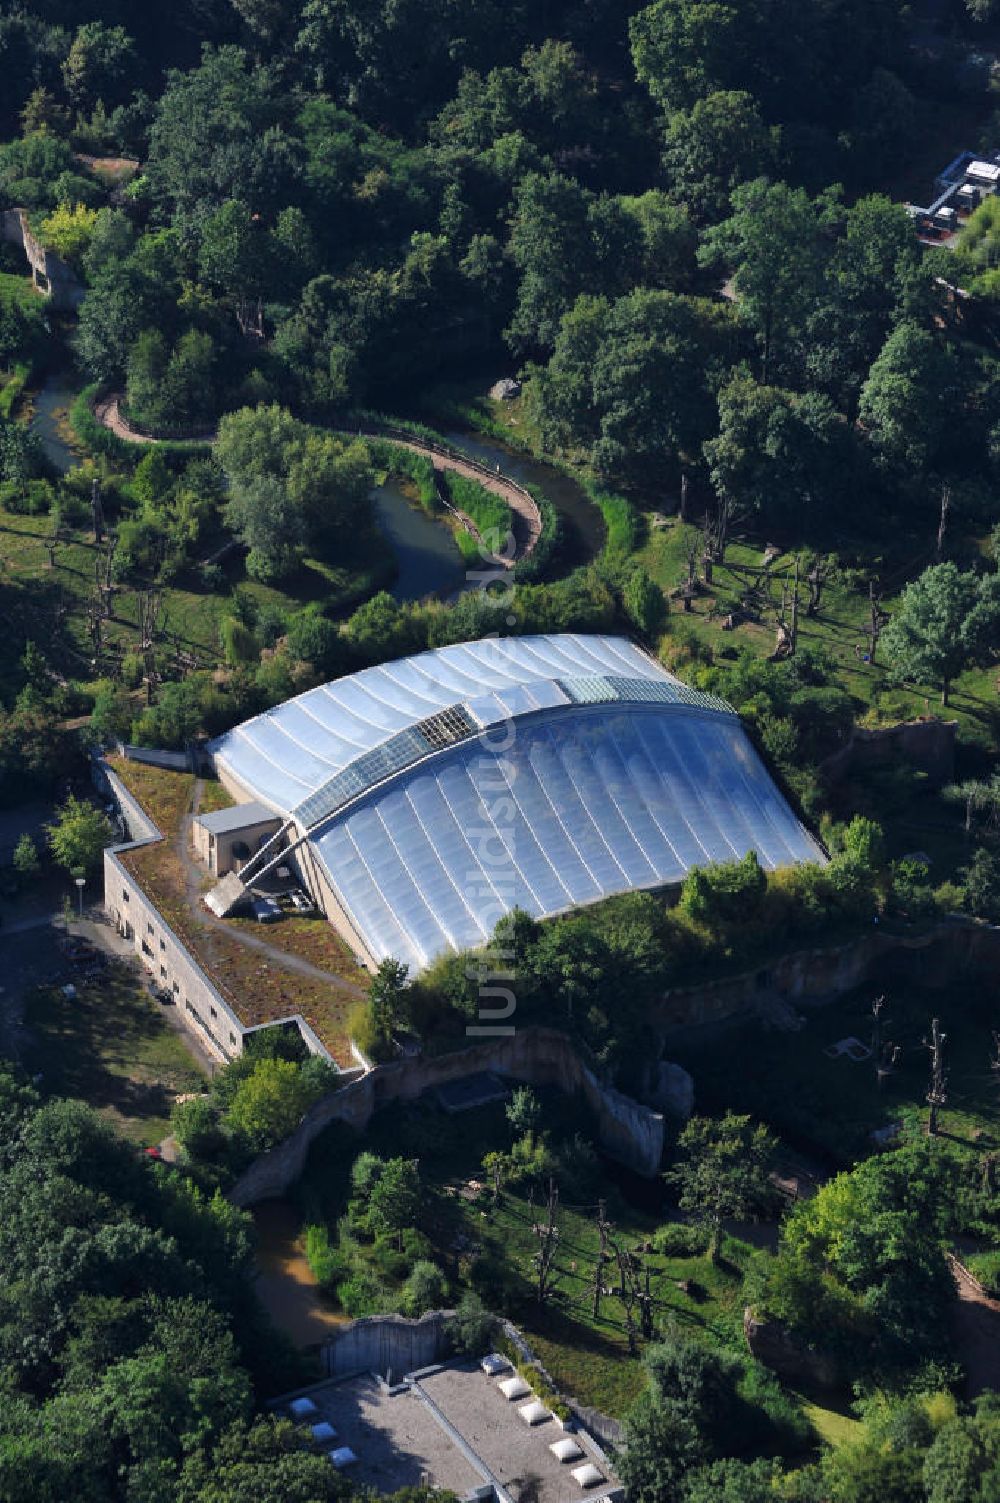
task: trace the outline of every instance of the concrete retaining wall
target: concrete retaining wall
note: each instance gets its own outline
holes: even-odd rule
[[[955,918],[944,921],[932,930],[912,935],[893,934],[879,928],[842,945],[791,952],[753,970],[720,980],[670,990],[652,1010],[650,1021],[666,1047],[677,1034],[752,1016],[776,1002],[807,1008],[822,1006],[841,995],[881,976],[895,984],[907,980],[929,987],[950,985],[961,975],[995,977],[1000,966],[1000,928]]]
[[[822,763],[821,771],[830,783],[838,783],[855,771],[904,762],[926,773],[933,787],[940,787],[954,780],[957,721],[944,721],[936,716],[876,729],[854,727],[849,744]]]
[[[181,772],[192,771],[192,760],[187,752],[175,752],[120,743],[119,752],[127,759],[150,765]]]
[[[336,1377],[359,1371],[373,1372],[397,1382],[406,1374],[431,1365],[445,1356],[447,1348],[446,1328],[453,1311],[434,1311],[414,1320],[394,1315],[371,1316],[351,1322],[330,1338],[323,1348],[321,1357],[327,1377]]]
[[[487,1069],[536,1085],[555,1085],[570,1093],[580,1092],[594,1114],[601,1146],[612,1156],[639,1173],[651,1177],[659,1171],[665,1139],[664,1116],[599,1082],[579,1057],[569,1037],[552,1029],[528,1027],[509,1037],[440,1056],[394,1061],[360,1074],[312,1108],[294,1134],[249,1167],[229,1192],[229,1198],[242,1207],[282,1195],[302,1174],[310,1145],[331,1122],[339,1121],[363,1132],[375,1111],[398,1101],[414,1100],[425,1091]]]
[[[3,239],[22,248],[28,262],[35,287],[47,296],[53,308],[76,309],[83,300],[85,290],[71,267],[53,252],[46,249],[31,232],[24,209],[14,208],[0,212],[0,233]]]

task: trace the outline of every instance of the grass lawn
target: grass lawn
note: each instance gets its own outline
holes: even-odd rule
[[[45,644],[54,668],[70,677],[86,680],[92,678],[92,645],[88,630],[87,610],[94,591],[96,549],[83,533],[56,545],[54,569],[49,566],[49,545],[55,532],[51,516],[22,516],[0,508],[0,555],[5,561],[4,583],[17,590],[18,627],[24,636]],[[224,597],[172,586],[163,591],[167,634],[208,666],[218,662],[218,621],[226,602]],[[137,591],[125,586],[116,589],[113,620],[107,623],[102,637],[108,654],[134,652],[138,643]]]
[[[813,619],[799,612],[799,645],[823,654],[831,662],[837,683],[856,699],[860,724],[874,726],[936,713],[958,720],[962,738],[992,745],[997,727],[995,670],[970,670],[955,681],[949,707],[943,711],[935,690],[892,685],[885,664],[870,665],[857,655],[868,651],[864,632],[870,611],[865,583],[868,566],[887,582],[882,606],[891,612],[903,585],[930,562],[914,539],[902,538],[893,556],[868,557],[859,543],[853,575],[826,585],[819,613]],[[715,566],[712,586],[694,599],[691,613],[683,612],[679,603],[671,603],[670,633],[682,644],[688,641],[719,654],[749,647],[759,656],[769,655],[775,648],[774,612],[765,623],[744,622],[733,631],[723,631],[723,622],[759,575],[765,538],[730,544],[724,565]],[[638,556],[652,577],[666,592],[677,588],[686,576],[688,549],[699,536],[698,530],[673,518],[651,530]],[[786,553],[772,568],[770,598],[774,607],[780,606],[783,583],[791,594],[794,559]],[[804,582],[799,589],[803,604],[809,597]],[[809,556],[809,542],[802,541],[802,558]]]
[[[946,1064],[949,1080],[949,1103],[941,1114],[942,1130],[976,1154],[1000,1139],[1000,1099],[996,1074],[990,1068],[991,1028],[996,1026],[996,994],[978,983],[933,991],[887,978],[885,985],[872,985],[808,1014],[800,1032],[766,1032],[756,1023],[727,1034],[725,1043],[670,1044],[668,1054],[694,1075],[697,1111],[714,1114],[730,1109],[756,1115],[801,1149],[820,1153],[835,1163],[848,1164],[872,1151],[871,1131],[908,1117],[925,1121],[928,1057],[922,1041],[936,1015],[947,1035]],[[883,989],[887,997],[882,1036],[902,1046],[898,1068],[878,1092],[872,1061],[828,1056],[823,1050],[850,1036],[869,1046],[872,1034],[871,999]]]
[[[610,1178],[602,1178],[594,1190],[595,1204],[581,1208],[571,1205],[567,1194],[558,1215],[559,1239],[552,1301],[540,1310],[535,1297],[532,1259],[539,1244],[532,1227],[545,1213],[522,1192],[505,1191],[500,1206],[493,1209],[491,1192],[476,1190],[483,1180],[481,1157],[490,1148],[510,1142],[510,1130],[500,1103],[449,1117],[427,1098],[420,1102],[377,1114],[362,1139],[346,1141],[336,1133],[316,1144],[296,1196],[308,1220],[324,1215],[333,1227],[343,1208],[351,1159],[362,1147],[386,1156],[418,1157],[427,1207],[422,1223],[433,1245],[433,1256],[456,1287],[470,1283],[522,1328],[558,1386],[584,1403],[617,1417],[623,1415],[645,1384],[641,1364],[630,1355],[623,1307],[616,1295],[603,1296],[599,1317],[593,1315],[593,1284],[599,1237],[596,1221],[596,1195],[604,1195],[613,1238],[630,1251],[647,1244],[660,1219],[627,1203]],[[742,1351],[742,1272],[734,1265],[715,1267],[704,1257],[669,1258],[648,1253],[655,1320],[708,1343]],[[546,1121],[561,1122],[560,1134],[579,1124],[571,1104],[554,1092],[540,1091],[546,1105]],[[618,1287],[616,1269],[605,1267],[604,1284]],[[745,1245],[727,1240],[726,1250],[739,1257]]]
[[[128,967],[114,962],[95,986],[79,986],[76,998],[68,1000],[57,987],[35,989],[27,999],[26,1022],[30,1037],[25,1060],[28,1072],[41,1072],[43,1090],[84,1100],[109,1117],[126,1137],[140,1144],[155,1144],[168,1134],[170,1109],[176,1094],[199,1089],[205,1076],[182,1038]]]
[[[0,303],[16,303],[26,307],[39,306],[44,300],[44,295],[35,288],[31,276],[0,272]]]
[[[223,579],[217,591],[208,589],[193,566],[172,583],[159,587],[163,602],[165,638],[206,668],[220,663],[219,622],[230,610],[230,594],[238,586],[262,608],[274,608],[287,615],[316,601],[332,616],[344,616],[394,576],[395,558],[385,538],[373,527],[358,534],[348,552],[324,560],[306,559],[295,575],[277,587],[247,578],[243,556],[232,553],[223,565]],[[50,566],[49,547],[55,531],[50,515],[27,517],[0,508],[0,556],[4,564],[3,582],[16,602],[18,635],[45,643],[54,669],[69,678],[87,681],[94,677],[88,610],[93,597],[97,554],[90,530],[79,530],[55,547],[55,568]],[[108,661],[138,648],[138,596],[143,586],[123,584],[116,588],[113,619],[104,625],[103,644]],[[207,556],[213,543],[221,544],[227,535],[220,531],[218,537],[203,539],[198,548],[199,557]],[[0,375],[0,405],[8,378]],[[4,668],[0,663],[0,689],[4,689]]]
[[[205,778],[203,783],[199,805],[199,813],[206,813],[215,812],[235,806],[235,801],[221,782],[215,779]]]
[[[7,371],[0,369],[0,418],[9,419],[21,397],[30,373],[30,366],[25,363],[17,363]]]
[[[820,1399],[797,1392],[794,1396],[800,1401],[803,1412],[820,1438],[832,1447],[850,1444],[860,1439],[863,1428],[862,1422],[850,1412],[845,1401],[843,1407],[829,1407],[833,1402],[827,1394]]]

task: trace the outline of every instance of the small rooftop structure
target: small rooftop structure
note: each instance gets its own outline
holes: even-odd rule
[[[196,851],[214,876],[220,877],[244,864],[280,827],[281,821],[270,808],[258,801],[249,801],[226,808],[194,816],[192,823],[192,838]]]
[[[996,162],[977,159],[969,163],[966,169],[966,179],[974,183],[986,185],[996,188],[1000,183],[1000,166]]]
[[[231,833],[241,833],[256,824],[275,822],[275,816],[272,810],[255,800],[195,816],[193,822],[216,836]]]

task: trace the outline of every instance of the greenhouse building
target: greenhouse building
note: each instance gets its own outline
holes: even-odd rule
[[[637,646],[622,637],[559,635],[490,639],[450,646],[359,672],[311,690],[221,736],[210,748],[217,772],[236,799],[266,805],[282,823],[239,875],[249,887],[277,863],[294,863],[314,898],[366,965],[394,956],[417,973],[442,951],[486,944],[499,917],[517,905],[540,919],[622,892],[677,885],[692,867],[732,859],[754,849],[765,868],[823,859],[821,850],[778,791],[731,707],[719,698],[686,687]]]

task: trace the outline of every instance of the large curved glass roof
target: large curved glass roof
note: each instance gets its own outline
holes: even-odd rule
[[[212,746],[216,758],[247,790],[294,819],[311,844],[346,914],[376,961],[390,955],[419,970],[443,950],[482,945],[501,915],[517,905],[541,918],[624,891],[676,883],[694,866],[741,856],[752,847],[767,868],[821,858],[821,852],[776,788],[731,709],[720,700],[691,691],[625,638],[562,635],[465,643],[374,668],[315,689],[230,732]]]

